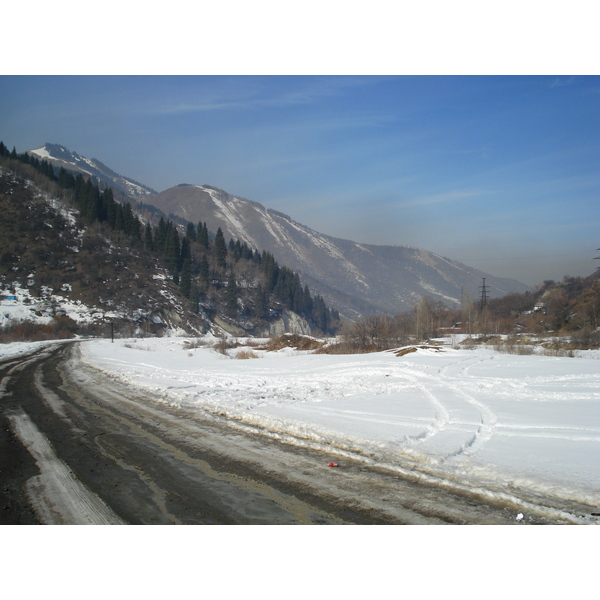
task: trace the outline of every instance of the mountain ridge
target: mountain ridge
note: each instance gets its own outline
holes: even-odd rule
[[[513,280],[495,277],[446,257],[442,257],[426,250],[410,246],[384,246],[355,242],[322,234],[298,222],[284,213],[266,207],[258,202],[230,194],[213,186],[189,184],[174,187],[159,193],[149,201],[163,212],[175,214],[191,221],[202,220],[213,230],[220,227],[225,235],[272,253],[279,262],[287,265],[311,283],[312,287],[344,315],[351,318],[369,313],[381,312],[394,314],[411,309],[420,296],[429,296],[453,307],[459,306],[465,293],[475,300],[484,277],[492,298],[511,292],[523,292],[529,289],[526,285]]]
[[[144,201],[157,193],[155,190],[137,181],[119,174],[96,158],[88,159],[74,152],[59,144],[46,143],[42,146],[26,152],[30,154],[47,161],[54,167],[63,168],[70,172],[81,173],[94,178],[106,185],[113,187],[119,192],[136,200]]]
[[[320,233],[294,220],[291,216],[253,200],[230,194],[217,186],[183,183],[158,193],[145,186],[145,196],[129,196],[155,207],[167,215],[172,215],[193,223],[204,222],[213,233],[220,228],[227,237],[245,243],[253,249],[271,253],[277,261],[297,272],[306,283],[346,317],[352,319],[375,313],[397,314],[411,309],[421,296],[426,296],[455,308],[461,305],[464,299],[477,299],[484,277],[491,297],[499,297],[511,292],[526,292],[530,287],[515,280],[497,277],[417,247],[400,245],[390,246],[360,243]],[[59,145],[45,144],[45,154],[56,154],[54,161],[66,159],[59,153],[70,152],[71,163],[79,161],[81,170],[91,162]],[[102,174],[107,178],[116,173],[98,161],[103,168]]]

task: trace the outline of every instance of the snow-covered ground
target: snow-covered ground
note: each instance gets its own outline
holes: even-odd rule
[[[320,443],[343,468],[343,458],[334,453],[345,443],[368,459],[400,468],[411,462],[425,475],[437,470],[456,480],[488,481],[493,489],[506,489],[526,480],[534,489],[556,490],[572,498],[588,497],[600,508],[600,353],[591,353],[585,358],[501,355],[491,350],[421,350],[398,358],[392,353],[355,356],[310,355],[286,350],[272,354],[254,350],[260,359],[236,360],[206,348],[189,348],[185,338],[93,341],[81,343],[84,360],[133,384],[160,394],[165,402],[227,413],[249,424],[259,424],[297,443]],[[408,527],[400,531],[393,527],[280,527],[204,528],[198,543],[198,528],[74,528],[64,528],[18,528],[3,529],[6,570],[30,579],[31,563],[22,559],[35,548],[37,576],[28,588],[56,577],[68,555],[72,568],[66,586],[76,592],[97,578],[98,564],[145,575],[131,580],[131,591],[151,596],[193,589],[221,589],[224,583],[243,594],[250,581],[260,581],[274,595],[294,580],[295,598],[319,592],[351,598],[387,593],[398,587],[429,596],[470,588],[493,598],[589,596],[597,580],[594,528],[580,527]],[[18,356],[48,343],[0,344],[0,357]],[[157,560],[168,578],[156,580]],[[204,572],[198,580],[199,564]]]
[[[210,346],[214,339],[205,339],[199,346],[194,338],[171,337],[122,340],[90,340],[81,344],[83,361],[155,396],[171,406],[195,407],[230,421],[231,425],[255,431],[300,446],[325,450],[329,459],[341,463],[350,457],[425,481],[443,482],[450,489],[475,488],[491,495],[510,495],[516,489],[586,504],[600,508],[600,351],[579,358],[509,355],[482,348],[473,350],[421,349],[398,357],[394,351],[362,355],[323,355],[286,348],[275,353],[252,348],[255,358],[237,361],[236,355],[248,348],[229,349],[224,356]],[[0,344],[0,356],[23,355],[49,342]]]
[[[507,355],[488,350],[423,349],[398,357],[393,351],[363,355],[321,355],[286,349],[276,352],[253,350],[258,359],[235,360],[239,348],[222,355],[208,346],[195,347],[186,338],[95,340],[82,344],[84,361],[158,396],[167,404],[191,406],[228,418],[231,422],[298,445],[326,450],[331,459],[342,462],[348,456],[423,479],[444,480],[450,488],[473,487],[495,494],[509,494],[517,488],[600,507],[600,354],[579,358]]]
[[[12,284],[10,291],[0,289],[0,328],[13,324],[26,321],[40,325],[45,325],[52,322],[54,315],[65,315],[79,323],[90,323],[100,320],[109,313],[100,309],[89,307],[79,301],[72,301],[60,294],[54,294],[52,288],[45,288],[46,294],[43,299],[33,297],[28,289],[24,288],[17,284]],[[65,293],[70,291],[70,284],[64,284],[61,291]],[[109,314],[117,316],[115,312]]]

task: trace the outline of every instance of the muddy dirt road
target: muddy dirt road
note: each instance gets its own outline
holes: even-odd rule
[[[328,458],[317,452],[305,451],[268,439],[230,429],[225,422],[201,411],[170,407],[119,383],[78,362],[78,343],[70,342],[50,345],[25,357],[4,359],[0,365],[0,524],[430,524],[459,523],[506,524],[515,522],[515,506],[486,503],[485,499],[422,485],[350,461],[338,468],[327,468]]]

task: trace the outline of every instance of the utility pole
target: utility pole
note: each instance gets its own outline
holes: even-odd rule
[[[485,338],[487,337],[488,329],[488,313],[487,309],[488,293],[488,287],[485,282],[487,278],[483,278],[483,285],[479,287],[481,292],[480,301],[480,324],[481,332]]]
[[[485,284],[486,278],[483,278],[483,285],[479,287],[480,291],[481,291],[480,302],[480,311],[481,309],[482,313],[487,306],[488,296],[488,288],[490,287]]]

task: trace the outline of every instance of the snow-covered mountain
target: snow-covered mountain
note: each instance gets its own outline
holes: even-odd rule
[[[156,194],[156,191],[140,183],[116,173],[97,159],[88,159],[58,144],[46,143],[41,147],[29,150],[28,154],[33,155],[42,160],[46,160],[56,167],[62,167],[69,171],[93,177],[123,194],[136,200],[143,201]]]
[[[216,231],[220,226],[226,238],[232,238],[245,242],[253,248],[270,252],[278,262],[298,272],[305,283],[344,315],[351,317],[363,314],[384,312],[394,314],[410,309],[422,295],[455,307],[460,306],[463,295],[468,294],[471,300],[477,300],[484,276],[490,297],[502,296],[510,292],[525,292],[529,287],[517,281],[495,277],[425,250],[406,246],[382,246],[358,243],[325,235],[296,222],[287,215],[265,207],[260,203],[231,195],[212,186],[183,184],[164,191],[151,198],[150,202],[165,213],[177,215],[195,223],[206,222],[209,230]]]

